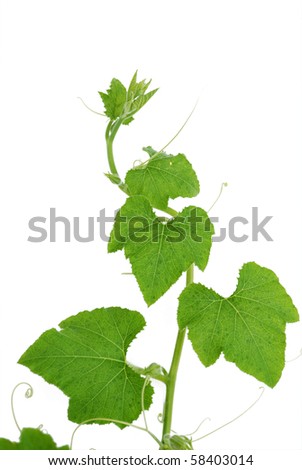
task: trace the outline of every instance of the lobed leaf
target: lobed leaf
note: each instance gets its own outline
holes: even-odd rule
[[[125,181],[131,195],[143,195],[148,198],[152,206],[163,210],[167,207],[169,198],[174,199],[178,197],[195,197],[199,192],[199,183],[195,172],[189,162],[183,154],[174,155],[168,155],[164,152],[157,153],[150,147],[143,148],[148,154],[152,158],[142,166],[132,169],[127,173]]]
[[[148,305],[152,304],[162,296],[179,278],[189,267],[193,262],[203,271],[207,264],[211,247],[211,238],[214,232],[213,226],[204,210],[190,205],[172,219],[163,221],[156,216],[147,198],[143,196],[130,196],[117,215],[108,246],[108,251],[113,252],[123,249],[132,266],[132,271],[136,278],[145,300]]]
[[[95,418],[105,418],[131,422],[138,418],[142,410],[141,405],[141,396],[144,383],[144,379],[133,370],[126,362],[126,353],[130,344],[136,336],[145,326],[145,321],[142,315],[138,312],[116,307],[111,307],[82,312],[61,322],[59,331],[52,329],[45,332],[20,358],[19,363],[26,366],[33,372],[41,376],[48,382],[55,385],[70,398],[68,414],[70,420],[78,423]],[[149,408],[153,391],[152,387],[148,385],[145,390],[145,409]]]
[[[212,290],[200,284],[192,284],[185,288],[179,299],[178,320],[180,328],[188,327],[188,336],[201,362],[206,366],[214,364],[222,352],[227,360],[235,363],[238,368],[273,388],[280,379],[284,365],[284,359],[286,342],[285,333],[286,323],[298,321],[298,313],[295,306],[276,276],[271,270],[251,262],[243,265],[241,269],[236,290],[229,298],[223,298]]]
[[[126,101],[127,95],[126,89],[122,83],[118,79],[114,78],[111,82],[110,87],[107,91],[107,93],[99,92],[105,107],[105,113],[111,120],[115,120],[121,116],[123,112]]]

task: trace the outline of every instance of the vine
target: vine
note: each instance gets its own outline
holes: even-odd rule
[[[193,448],[193,443],[216,431],[212,431],[196,439],[189,435],[174,433],[173,428],[174,397],[184,341],[188,338],[201,363],[206,367],[212,366],[222,354],[242,371],[272,388],[280,381],[285,362],[285,324],[298,321],[298,311],[274,272],[253,262],[246,263],[240,268],[237,286],[233,294],[226,298],[201,284],[194,282],[194,269],[205,270],[210,256],[214,228],[208,213],[216,203],[227,183],[223,183],[218,196],[208,211],[192,204],[178,212],[170,206],[170,201],[179,198],[193,198],[198,195],[200,188],[198,178],[191,164],[184,154],[170,155],[164,151],[184,127],[192,115],[194,108],[176,135],[159,152],[149,146],[143,149],[147,156],[129,170],[123,180],[119,173],[114,152],[114,142],[121,126],[128,126],[137,114],[156,93],[157,89],[148,92],[150,81],[138,81],[136,72],[127,88],[114,77],[107,92],[99,92],[104,106],[104,113],[97,113],[108,118],[105,140],[109,170],[105,176],[126,195],[126,199],[116,216],[108,245],[108,253],[124,252],[131,265],[131,274],[135,277],[147,306],[155,304],[185,272],[186,285],[180,294],[177,313],[178,331],[169,370],[157,362],[145,367],[127,362],[127,350],[146,325],[143,315],[139,312],[118,306],[97,308],[91,311],[84,311],[62,321],[58,330],[53,328],[43,333],[23,354],[18,362],[57,387],[69,397],[68,418],[78,424],[72,436],[70,447],[72,449],[75,432],[84,424],[114,424],[120,428],[130,427],[148,433],[161,450],[175,449],[188,450]],[[159,421],[162,426],[161,436],[156,436],[148,427],[146,412],[151,408],[154,381],[159,381],[165,385],[165,399]],[[261,395],[244,413],[218,428],[222,428],[234,421],[255,405],[262,395],[263,389]],[[145,426],[133,424],[141,415]],[[157,211],[165,212],[168,217],[159,217]],[[13,408],[15,422],[20,431]],[[22,429],[20,441],[22,445]]]

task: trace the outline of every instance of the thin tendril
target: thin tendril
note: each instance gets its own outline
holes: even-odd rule
[[[181,127],[168,143],[163,147],[162,148],[159,152],[152,157],[154,157],[160,153],[168,147],[178,136],[184,128],[188,122],[195,110],[197,106],[198,102],[198,100],[197,100],[192,110]]]
[[[192,110],[188,116],[183,124],[177,132],[168,143],[163,146],[159,151],[154,154],[147,160],[136,166],[135,168],[138,168],[144,165],[152,160],[156,157],[168,147],[178,136],[184,128],[188,122],[195,110],[197,106],[198,102],[198,100],[197,100]]]
[[[90,111],[98,115],[106,117],[106,115],[102,113],[100,113],[96,111],[91,108],[85,103],[81,97],[76,97],[81,100],[82,104]]]
[[[13,418],[17,428],[18,428],[19,432],[21,432],[21,428],[18,423],[15,412],[14,405],[14,398],[15,392],[18,387],[22,385],[26,385],[28,388],[25,393],[25,398],[31,398],[33,395],[33,388],[29,383],[25,382],[20,382],[22,383],[18,383],[14,388],[11,394],[11,409]]]
[[[202,420],[200,424],[198,426],[193,432],[184,434],[185,437],[192,436],[197,433],[200,428],[204,422],[208,420],[210,421],[212,420],[208,417],[206,417],[206,418]],[[180,434],[176,431],[172,429],[171,430],[174,434],[178,435]],[[160,421],[159,416],[161,415],[158,415],[158,419],[160,423],[161,422],[163,421]]]
[[[231,420],[221,426],[206,434],[192,441],[195,442],[196,442],[214,433],[231,424],[237,420],[245,414],[252,408],[253,408],[260,399],[262,396],[264,392],[264,387],[260,387],[261,392],[259,396],[247,409],[237,416]]]
[[[104,421],[110,423],[120,424],[132,427],[138,430],[146,432],[156,441],[158,445],[162,445],[161,444],[158,438],[149,430],[145,428],[135,425],[132,424],[128,422],[113,419],[107,418],[92,418],[81,423],[76,427],[72,434],[70,444],[70,450],[72,450],[74,438],[75,434],[77,431],[82,425],[92,423],[96,421]]]
[[[291,359],[287,360],[286,359],[286,363],[295,361],[295,360],[299,359],[302,355],[302,349],[301,349],[299,354],[295,357]]]
[[[206,418],[202,420],[198,426],[193,432],[186,434],[186,436],[192,436],[197,433],[202,425],[207,421],[211,421],[211,418],[207,417]]]
[[[207,212],[211,211],[212,207],[213,208],[220,198],[224,188],[225,187],[229,186],[227,185],[229,184],[225,182],[221,184],[220,192],[219,193],[213,204],[211,206],[207,211]]]

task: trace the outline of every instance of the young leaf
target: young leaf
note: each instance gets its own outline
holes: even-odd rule
[[[19,442],[13,442],[9,440],[4,438],[0,438],[0,450],[69,450],[69,446],[67,445],[58,448],[53,439],[49,434],[45,433],[38,429],[32,428],[23,428],[21,432]]]
[[[114,252],[124,248],[126,258],[130,260],[132,267],[132,271],[136,278],[145,300],[149,306],[157,300],[176,282],[183,272],[187,270],[193,262],[203,271],[207,264],[211,247],[211,239],[214,229],[206,213],[203,209],[191,206],[187,207],[176,217],[162,223],[153,211],[149,201],[143,196],[133,196],[128,198],[126,202],[117,215],[108,246],[108,252]]]
[[[137,113],[151,98],[155,94],[158,89],[155,89],[147,93],[146,92],[152,80],[148,82],[145,81],[137,82],[137,71],[133,77],[127,91],[125,87],[119,80],[114,78],[111,82],[110,87],[107,91],[107,93],[99,92],[101,98],[105,107],[105,114],[113,121],[119,118],[121,119],[123,124],[127,125],[134,120],[133,115]]]
[[[147,82],[144,80],[137,82],[137,71],[136,71],[131,81],[129,86],[127,96],[128,94],[128,100],[131,104],[131,110],[134,114],[141,109],[151,98],[159,89],[155,89],[145,94],[151,82],[151,79]]]
[[[200,284],[192,284],[185,289],[180,296],[179,301],[178,320],[180,328],[189,327],[189,338],[201,362],[206,366],[214,364],[222,352],[226,360],[233,362],[243,371],[253,376],[271,387],[275,386],[281,376],[284,367],[285,339],[285,324],[298,321],[298,313],[290,298],[274,273],[270,270],[251,262],[243,265],[240,273],[236,290],[229,298],[223,298],[212,290]]]
[[[111,120],[115,120],[121,116],[123,112],[126,101],[127,95],[126,89],[122,83],[117,79],[113,78],[111,82],[110,87],[107,91],[107,93],[99,92],[105,107],[105,113]]]
[[[116,307],[111,307],[82,312],[63,321],[60,325],[61,330],[52,329],[45,332],[20,358],[19,363],[28,367],[35,373],[41,376],[48,382],[57,386],[70,398],[68,414],[70,420],[79,423],[92,418],[105,418],[131,422],[138,418],[142,410],[141,405],[141,397],[144,379],[135,372],[127,364],[125,356],[129,345],[145,325],[144,317],[138,312]],[[145,410],[150,407],[153,390],[149,384],[145,389]]]
[[[148,153],[151,158],[145,165],[132,169],[127,173],[125,181],[131,195],[143,195],[148,198],[152,206],[163,210],[167,207],[169,198],[174,199],[178,197],[195,197],[199,192],[199,183],[195,172],[189,162],[183,154],[174,155],[167,155],[164,151],[157,154],[150,146],[143,149]]]
[[[131,80],[128,90],[128,99],[132,101],[136,99],[138,97],[144,95],[144,94],[148,88],[151,82],[151,79],[148,83],[144,80],[137,82],[137,70]]]
[[[133,114],[139,111],[152,97],[158,90],[159,89],[155,89],[145,94],[141,95],[136,98],[133,102],[131,106],[131,111]]]

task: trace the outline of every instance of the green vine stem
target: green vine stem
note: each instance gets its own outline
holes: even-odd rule
[[[182,329],[179,329],[176,340],[174,352],[168,377],[167,381],[166,396],[164,408],[163,419],[163,425],[162,444],[170,436],[172,423],[172,418],[174,398],[176,381],[183,345],[186,334],[186,328]],[[187,271],[186,276],[186,286],[193,283],[194,273],[194,264],[192,264]]]
[[[114,158],[113,149],[113,145],[114,139],[123,121],[120,118],[115,121],[110,121],[106,129],[105,137],[106,139],[106,145],[108,162],[110,170],[112,175],[118,178],[119,182],[118,184],[120,189],[127,194],[128,194],[127,186],[122,181],[118,173],[117,167],[116,167]]]
[[[124,120],[135,114],[135,112],[131,113],[127,112],[124,115],[118,118],[114,121],[112,120],[108,123],[105,134],[106,143],[107,155],[108,162],[111,174],[110,176],[114,178],[115,179],[114,183],[117,184],[122,191],[129,196],[130,194],[127,186],[120,177],[115,163],[113,151],[113,145],[114,139],[118,131]],[[180,128],[172,138],[157,152],[150,158],[146,161],[141,163],[136,167],[142,167],[146,163],[153,159],[166,149],[178,136],[187,124],[195,110],[198,103],[198,99],[192,110]],[[178,212],[168,207],[164,211],[173,217],[177,216]],[[91,111],[97,114],[104,116],[104,114],[96,112],[87,106],[81,98],[80,98],[85,107]],[[109,177],[108,173],[107,176]]]
[[[163,382],[166,384],[166,396],[163,417],[163,425],[162,440],[160,448],[164,448],[163,446],[166,439],[170,437],[172,422],[173,406],[176,382],[179,365],[184,341],[186,334],[186,328],[179,330],[176,340],[174,352],[169,373],[167,376],[152,377]],[[109,167],[111,172],[117,179],[119,188],[129,196],[129,192],[127,186],[121,179],[115,164],[113,149],[113,142],[118,130],[122,123],[122,119],[120,118],[115,121],[116,122],[110,121],[107,127],[105,136],[106,140],[107,155]],[[187,271],[186,276],[186,286],[193,283],[194,271],[194,264],[192,264]],[[177,216],[179,212],[167,206],[164,212],[173,217]],[[196,106],[195,107],[180,130],[175,137],[176,137],[183,128],[191,116]],[[147,371],[136,367],[137,371],[139,369],[143,376]],[[136,366],[130,365],[133,369]]]

